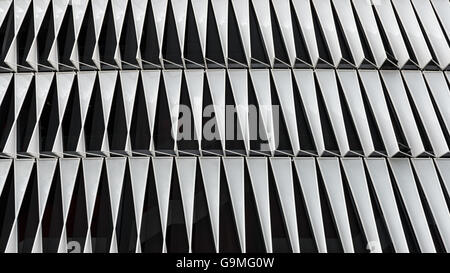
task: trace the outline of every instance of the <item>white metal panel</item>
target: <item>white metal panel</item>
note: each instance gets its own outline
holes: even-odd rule
[[[383,91],[383,88],[381,84],[381,80],[377,71],[365,70],[360,70],[359,73],[367,97],[371,107],[371,109],[377,124],[385,147],[387,152],[387,155],[391,157],[400,151],[397,141],[395,133],[391,120]]]
[[[179,182],[183,205],[183,211],[184,211],[186,227],[189,245],[189,251],[192,252],[192,234],[194,214],[195,183],[196,180],[197,158],[180,157],[176,159],[176,163]]]
[[[358,80],[357,74],[355,70],[337,70],[337,74],[339,78],[343,91],[346,100],[348,104],[350,112],[356,128],[365,156],[369,156],[375,151],[369,126],[364,105]]]
[[[303,104],[308,121],[311,129],[318,155],[322,155],[325,150],[319,110],[318,106],[316,89],[312,70],[294,70],[294,75]]]
[[[381,252],[381,246],[374,215],[372,208],[372,202],[370,196],[362,159],[358,158],[343,158],[341,160],[345,174],[347,178],[358,213],[369,245],[373,245],[379,247],[375,252]]]
[[[12,159],[4,159],[0,160],[0,196],[3,192],[3,188],[4,186],[10,170],[10,168],[12,164]]]
[[[292,22],[290,7],[290,0],[272,0],[272,2],[281,30],[282,35],[285,43],[291,66],[295,66],[296,55],[296,51],[294,37]]]
[[[332,0],[338,17],[342,27],[345,37],[348,42],[350,50],[356,66],[359,67],[364,59],[364,53],[359,36],[357,27],[350,0]]]
[[[2,25],[5,18],[10,8],[11,4],[14,1],[10,0],[0,1],[0,25]]]
[[[395,110],[404,133],[407,141],[410,147],[413,156],[418,156],[426,151],[423,145],[411,107],[409,104],[408,99],[404,85],[399,71],[385,71],[381,71],[381,75],[385,84],[389,95]]]
[[[384,47],[376,21],[372,8],[372,5],[370,1],[352,0],[352,3],[355,8],[358,17],[362,27],[368,43],[372,52],[378,68],[384,63],[387,57]]]
[[[422,33],[421,29],[412,6],[410,0],[392,0],[392,2],[402,23],[404,29],[416,56],[419,65],[423,69],[432,59],[432,57]]]
[[[330,201],[332,213],[335,221],[344,252],[347,253],[353,253],[354,251],[350,226],[343,187],[341,173],[338,158],[319,158],[318,163],[323,179],[329,201]]]
[[[342,110],[336,78],[334,70],[317,69],[315,73],[317,77],[320,87],[320,92],[322,93],[325,103],[332,125],[333,129],[340,151],[341,155],[344,156],[350,151]]]
[[[155,121],[157,102],[159,89],[160,79],[161,72],[159,70],[151,71],[145,71],[141,71],[144,94],[146,102],[147,114],[148,114],[149,126],[152,133],[151,136],[151,143],[153,143],[153,136],[155,125]]]
[[[430,71],[424,71],[423,74],[425,78],[430,91],[438,108],[446,128],[441,128],[444,130],[450,130],[450,107],[448,107],[450,104],[450,91],[447,82],[443,73],[439,71],[440,72]]]
[[[442,159],[435,159],[436,167],[439,172],[441,179],[442,177],[443,183],[444,185],[448,195],[450,195],[450,159],[444,158],[440,158]]]
[[[418,177],[418,179],[421,185],[432,213],[434,217],[433,218],[436,223],[444,245],[446,250],[449,251],[450,247],[450,214],[441,187],[438,175],[437,174],[432,159],[421,158],[421,159],[415,158],[417,159],[412,159],[412,164]]]
[[[234,10],[239,28],[240,34],[244,49],[248,65],[250,65],[251,53],[251,48],[250,29],[249,6],[249,0],[231,0]]]
[[[195,130],[197,140],[198,140],[199,149],[201,149],[201,144],[203,124],[202,125],[203,111],[203,100],[204,70],[185,70],[185,74],[187,86],[191,104]]]
[[[395,159],[389,159],[388,161],[390,165],[402,198],[403,202],[405,206],[419,245],[422,252],[427,253],[432,253],[436,252],[428,225],[426,217],[421,201],[409,160],[404,158],[397,158]]]
[[[122,96],[124,105],[126,122],[127,128],[127,137],[125,151],[131,151],[131,142],[129,132],[131,128],[131,124],[132,120],[133,110],[135,103],[135,98],[139,75],[139,71],[135,70],[128,71],[120,71],[120,77],[122,89]]]
[[[316,65],[319,58],[318,50],[313,22],[311,9],[311,5],[309,0],[292,0],[292,3],[304,37],[313,66]]]
[[[84,158],[82,161],[85,186],[86,206],[88,222],[89,230],[90,228],[94,211],[94,207],[101,175],[102,172],[103,160],[102,158]]]
[[[290,141],[292,146],[293,154],[297,155],[300,150],[300,146],[298,134],[298,130],[294,100],[293,87],[292,83],[291,70],[272,70],[272,73],[282,110],[285,119]]]
[[[180,99],[182,79],[182,70],[164,70],[163,74],[165,86],[169,109],[171,120],[172,129],[171,131],[173,139],[177,140],[178,126],[179,113]],[[174,145],[177,151],[177,143],[175,140]]]
[[[434,152],[437,157],[443,156],[449,152],[449,148],[447,144],[437,117],[433,107],[433,104],[429,96],[427,87],[420,71],[409,71],[401,71],[405,80],[413,100],[415,104],[432,146]]]
[[[220,158],[206,157],[204,158],[200,158],[200,163],[202,176],[208,205],[215,245],[217,254],[220,250],[219,245],[220,209]]]
[[[43,217],[47,201],[52,183],[55,173],[57,163],[57,159],[36,159],[38,179],[37,182],[38,182],[39,212],[39,221],[41,221]]]
[[[152,159],[156,189],[157,194],[158,198],[158,204],[160,215],[161,224],[163,239],[163,252],[167,252],[166,239],[167,226],[169,206],[169,202],[171,187],[172,169],[173,163],[173,159],[170,157],[166,157],[164,158],[154,158]]]
[[[273,37],[271,20],[270,5],[269,0],[251,0],[253,5],[263,38],[271,67],[273,67],[275,56],[275,51],[273,41]]]
[[[188,9],[188,0],[171,0],[172,7],[176,25],[177,29],[178,37],[180,45],[182,57],[184,54],[184,41],[186,29],[187,7]]]
[[[13,74],[11,73],[4,73],[0,74],[0,104],[1,104],[5,95],[7,91],[9,86],[10,86]]]
[[[117,220],[122,192],[126,163],[126,158],[106,158],[105,161],[108,177],[109,194],[110,194],[111,207],[113,226],[114,233],[116,229]],[[113,240],[115,240],[117,236],[113,236]]]
[[[265,70],[250,70],[250,74],[255,91],[256,96],[258,101],[261,118],[265,128],[271,152],[275,151],[275,141],[273,123],[272,108],[270,84],[270,76],[269,71],[264,69]]]
[[[450,63],[450,49],[445,37],[442,31],[438,20],[437,19],[432,6],[429,1],[417,0],[412,0],[412,2],[426,34],[432,47],[438,62],[439,62],[441,69],[445,69]],[[450,8],[448,11],[450,15]]]
[[[446,0],[431,0],[431,2],[434,7],[434,9],[448,37],[450,37],[450,17],[447,15],[450,14],[450,3]]]
[[[233,158],[227,157],[229,158],[223,158],[224,167],[225,171],[226,179],[227,180],[235,218],[242,253],[246,253],[245,218],[245,192],[244,161],[244,157],[237,157]]]
[[[206,47],[207,27],[208,5],[208,0],[191,0],[191,2],[196,22],[199,35],[199,38],[202,50],[203,56],[205,59],[206,53]]]
[[[101,96],[104,121],[104,124],[107,125],[109,124],[109,118],[111,111],[111,107],[115,91],[116,82],[117,78],[117,71],[99,71],[98,73]],[[103,139],[102,148],[101,146],[102,151],[109,151],[108,136],[108,130],[105,130]]]
[[[337,67],[342,59],[342,55],[337,34],[330,0],[311,0],[314,6],[318,17],[321,24],[324,35],[330,52],[332,57],[334,66]]]
[[[250,142],[249,119],[248,91],[248,71],[243,69],[233,69],[227,71],[230,78],[231,88],[236,106],[236,110],[244,142],[247,152],[250,148]]]
[[[400,216],[395,199],[393,188],[385,159],[379,158],[366,158],[365,161],[371,181],[381,209],[394,248],[397,253],[408,253],[409,251]]]
[[[217,125],[223,150],[226,148],[226,126],[225,122],[226,114],[226,97],[225,99],[226,77],[225,70],[222,69],[218,70],[209,70],[206,72],[212,100],[213,103],[216,121],[216,125]]]
[[[168,0],[150,0],[151,2],[153,14],[155,22],[156,29],[160,52],[159,55],[160,59],[162,59],[162,55],[161,52],[164,35],[165,23],[166,15],[168,4]]]
[[[214,13],[218,29],[220,40],[222,45],[223,55],[226,63],[227,63],[228,57],[228,0],[211,0],[212,6]]]
[[[296,205],[295,203],[294,188],[292,172],[292,167],[291,158],[287,157],[280,158],[270,158],[270,161],[275,180],[284,217],[286,224],[289,237],[292,249],[294,253],[299,253],[300,251],[299,239],[297,225]]]
[[[314,158],[294,158],[295,169],[299,179],[299,182],[303,197],[305,201],[306,207],[311,224],[314,236],[319,253],[326,253],[327,251],[326,241],[324,227],[322,217],[322,209],[320,199],[316,165]]]
[[[56,76],[56,83],[58,95],[58,116],[60,121],[63,121],[64,115],[72,87],[73,82],[75,77],[75,72],[58,73],[57,71]],[[59,155],[63,153],[63,136],[62,127],[63,123],[59,121],[58,127],[53,146],[52,151],[53,152]]]
[[[259,216],[261,226],[265,243],[266,251],[268,253],[272,253],[272,234],[271,227],[270,208],[268,176],[268,172],[267,159],[262,157],[260,158],[251,157],[247,157],[246,159],[252,186],[256,203],[256,205]]]
[[[377,0],[374,5],[384,30],[386,34],[396,59],[398,60],[398,67],[402,68],[409,59],[409,55],[405,44],[398,24],[390,0]]]

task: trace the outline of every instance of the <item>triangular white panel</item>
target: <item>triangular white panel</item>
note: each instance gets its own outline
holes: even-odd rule
[[[177,139],[178,125],[179,112],[180,100],[181,88],[182,78],[182,74],[181,70],[169,71],[165,70],[167,71],[163,71],[163,74],[166,92],[171,119],[172,129],[172,135],[173,139]],[[176,147],[176,141],[175,144]]]
[[[94,210],[94,206],[100,181],[101,173],[102,173],[103,159],[99,158],[86,158],[82,160],[83,166],[83,170],[85,186],[86,201],[86,205],[88,222],[89,227],[90,227]]]
[[[430,232],[426,217],[419,194],[409,160],[404,158],[391,158],[389,161],[394,177],[407,212],[413,229],[417,239],[420,249],[422,253],[435,253],[436,251],[433,243],[433,239]]]
[[[172,158],[153,158],[153,168],[155,177],[155,181],[156,189],[158,197],[158,202],[161,220],[162,231],[163,237],[163,253],[166,249],[165,240],[166,242],[166,235],[168,216],[169,202],[171,183],[173,160]]]
[[[17,34],[23,21],[26,14],[30,6],[31,0],[23,0],[21,1],[14,1],[14,17],[15,33]]]
[[[270,82],[270,75],[268,70],[250,70],[250,74],[256,95],[258,101],[260,114],[263,123],[266,131],[266,135],[268,139],[270,151],[273,152],[275,149],[275,141],[273,123],[272,108]]]
[[[268,56],[271,67],[273,66],[275,57],[275,52],[273,38],[270,8],[270,4],[269,0],[251,0],[255,11],[256,15],[261,31],[265,46]]]
[[[38,185],[39,205],[39,218],[40,220],[43,216],[48,197],[55,172],[56,167],[57,163],[57,159],[38,159],[37,162]]]
[[[342,58],[342,55],[340,47],[335,23],[330,0],[312,0],[312,4],[314,5],[319,21],[322,26],[321,28],[323,32],[325,40],[332,57],[334,66],[338,66]]]
[[[390,46],[398,62],[397,64],[401,69],[409,59],[409,55],[405,44],[403,39],[402,34],[400,29],[390,0],[377,0],[375,5],[373,5],[377,12],[380,21],[385,32]]]
[[[153,14],[155,21],[156,29],[159,45],[159,49],[163,48],[162,47],[164,33],[166,13],[168,4],[168,0],[151,0],[152,10],[153,10]]]
[[[105,124],[108,124],[109,120],[109,116],[111,112],[111,107],[114,95],[117,77],[117,71],[100,71],[98,73],[100,89],[102,102],[103,115]]]
[[[191,0],[191,2],[199,36],[199,38],[202,50],[203,56],[204,58],[206,55],[206,47],[207,27],[208,5],[208,0]]]
[[[389,70],[381,71],[381,75],[386,86],[387,92],[389,95],[398,117],[400,123],[405,134],[406,139],[411,149],[412,155],[416,157],[425,152],[425,149],[421,139],[413,113],[411,107],[408,102],[408,97],[399,71]]]
[[[318,69],[320,70],[316,70],[316,74],[325,103],[331,122],[332,126],[340,151],[341,155],[344,156],[350,151],[342,110],[337,83],[335,73],[333,70]]]
[[[176,25],[177,29],[178,37],[181,49],[184,49],[184,42],[186,23],[187,14],[188,0],[170,0],[171,2],[175,20]]]
[[[180,188],[182,199],[186,225],[187,234],[188,238],[190,253],[192,250],[192,235],[194,216],[194,207],[195,189],[197,158],[180,157],[176,159],[177,172]]]
[[[429,95],[429,92],[421,71],[408,71],[404,70],[402,73],[410,94],[413,100],[426,132],[434,152],[437,157],[441,157],[449,152],[449,148],[446,141],[434,109],[433,104]]]
[[[423,69],[432,59],[427,43],[422,33],[422,29],[417,20],[416,16],[416,12],[413,8],[410,0],[393,0],[392,3],[395,8],[397,17],[402,24],[404,33],[409,41],[410,46],[413,51],[419,65]]]
[[[15,204],[15,214],[17,218],[19,212],[25,193],[34,164],[34,160],[30,160],[26,159],[27,160],[14,160],[14,174]]]
[[[79,90],[80,101],[81,119],[83,126],[86,118],[88,107],[91,97],[96,77],[96,72],[78,72],[77,74]]]
[[[342,27],[345,38],[347,40],[351,55],[356,66],[359,67],[364,59],[364,53],[359,36],[358,30],[356,24],[355,19],[350,0],[332,0],[335,9],[338,17],[339,21]]]
[[[206,72],[210,91],[215,113],[215,116],[220,136],[220,139],[222,144],[222,148],[225,149],[225,142],[226,138],[225,131],[226,128],[225,123],[226,108],[225,95],[225,70],[219,69],[221,70],[209,70]]]
[[[370,1],[352,0],[352,3],[354,7],[363,30],[366,37],[377,66],[378,68],[383,64],[387,57],[384,47],[372,8],[372,4]]]
[[[251,51],[250,25],[249,10],[249,0],[231,0],[236,17],[237,22],[239,27],[239,30],[248,65],[250,65]]]
[[[443,158],[441,159],[435,159],[436,166],[443,181],[443,183],[448,195],[450,195],[450,159]]]
[[[444,34],[441,30],[440,25],[430,1],[412,0],[412,4],[413,4],[424,30],[424,35],[426,35],[434,52],[439,63],[441,69],[445,69],[450,63],[450,50]],[[448,12],[450,12],[450,4],[447,4]]]
[[[387,152],[387,155],[391,157],[400,151],[399,148],[394,130],[389,113],[389,112],[381,83],[381,80],[377,71],[362,70],[359,72],[360,78],[370,105],[382,139]]]
[[[130,165],[131,181],[133,192],[133,197],[135,208],[136,218],[137,234],[138,242],[140,239],[140,235],[144,204],[147,181],[149,162],[149,158],[144,157],[142,158],[130,158],[129,161]]]
[[[100,35],[101,30],[108,3],[108,0],[94,0],[96,1],[91,1],[92,6],[92,10],[94,22],[95,35],[97,41],[98,40]],[[122,1],[125,2],[127,1]]]
[[[317,44],[312,16],[311,8],[311,4],[309,0],[292,0],[292,4],[294,8],[296,15],[300,25],[301,30],[303,34],[313,66],[316,65],[319,58],[319,54]]]
[[[326,253],[327,251],[325,232],[322,217],[322,211],[319,192],[318,179],[317,175],[315,159],[313,158],[295,158],[294,162],[299,181],[311,224],[314,236],[319,253]]]
[[[121,35],[122,29],[123,24],[127,7],[127,5],[129,1],[117,0],[111,0],[114,17],[115,26],[116,34],[117,39],[119,39]]]
[[[290,0],[277,0],[272,2],[278,21],[287,51],[290,61],[290,66],[294,66],[296,58],[296,51],[294,37],[292,22],[290,7]]]
[[[375,217],[372,208],[372,204],[364,169],[363,162],[360,158],[343,158],[341,161],[352,194],[365,235],[368,245],[374,245],[381,246],[381,245],[376,226]],[[377,252],[381,252],[381,249],[378,249]]]
[[[321,122],[318,105],[316,89],[312,70],[294,70],[294,75],[298,88],[303,104],[308,121],[311,128],[312,133],[317,151],[320,156],[325,151],[325,147],[322,130]]]
[[[115,228],[117,221],[117,217],[118,215],[121,196],[123,185],[126,163],[126,158],[108,158],[105,160],[107,171],[110,197],[113,225]]]
[[[212,230],[216,247],[216,251],[219,252],[219,230],[220,208],[220,158],[206,158],[200,158],[200,163],[202,176],[206,195],[209,211],[212,226]]]
[[[133,14],[135,27],[136,31],[137,45],[139,46],[141,43],[141,41],[144,25],[148,1],[149,0],[131,0]]]
[[[153,130],[155,126],[154,126],[156,110],[158,94],[159,89],[160,77],[161,72],[158,70],[154,71],[142,71],[142,80],[147,109],[148,117],[150,125],[150,129]]]
[[[11,4],[14,1],[12,0],[3,0],[5,1],[0,1],[0,26],[1,26],[10,8]]]
[[[447,0],[433,0],[431,2],[434,7],[434,9],[448,37],[450,36],[450,18],[448,15],[450,12],[450,5]]]
[[[287,157],[281,158],[270,158],[272,169],[277,187],[283,213],[287,228],[288,233],[290,240],[291,246],[294,253],[299,253],[300,251],[299,239],[297,225],[297,219],[293,180],[292,171],[292,165],[291,158]]]
[[[138,84],[139,72],[137,71],[120,71],[120,78],[122,86],[122,92],[124,105],[125,109],[125,113],[128,131],[131,126],[132,117],[137,85]]]
[[[58,34],[67,8],[69,3],[70,3],[70,0],[59,0],[57,1],[52,1],[53,15],[54,25],[55,35],[57,35]]]
[[[0,104],[1,104],[5,95],[7,91],[9,86],[10,86],[13,74],[11,73],[4,73],[0,74]]]
[[[281,109],[283,113],[292,147],[293,153],[295,156],[300,150],[300,144],[298,134],[298,129],[295,109],[293,87],[292,83],[291,70],[272,70],[272,73],[279,99],[281,105]]]
[[[41,114],[51,86],[53,79],[54,75],[53,71],[48,73],[43,72],[41,73],[36,73],[35,77],[36,91],[36,103],[37,117],[39,118]]]
[[[11,159],[2,159],[4,160],[0,160],[0,195],[2,194],[5,183],[9,173],[12,161]]]
[[[199,147],[201,147],[202,132],[203,126],[202,122],[203,114],[203,96],[204,74],[204,70],[186,70],[185,73],[186,81],[192,109],[192,114],[194,122],[196,137],[198,140]]]
[[[58,98],[58,111],[59,123],[58,128],[53,147],[52,152],[59,154],[63,153],[63,141],[62,122],[70,94],[75,76],[75,72],[66,72],[62,73],[56,72],[56,83]]]
[[[244,142],[247,152],[250,148],[250,142],[249,119],[248,91],[248,71],[243,69],[233,69],[228,71],[228,73],[231,84],[231,88],[236,106],[236,110]]]
[[[337,228],[344,252],[349,253],[353,253],[354,249],[352,240],[352,236],[349,222],[348,215],[343,187],[342,178],[338,158],[318,158],[318,163],[323,179],[328,198],[330,202],[332,213],[334,217]]]
[[[76,158],[77,159],[60,159],[61,186],[62,198],[63,217],[65,222],[67,218],[71,201],[76,180],[80,163],[80,159]]]
[[[226,179],[227,180],[235,218],[242,253],[246,253],[245,218],[245,199],[244,162],[244,158],[240,157],[233,158],[227,157],[229,158],[223,158],[224,167],[225,171]]]
[[[416,158],[411,160],[413,166],[418,177],[419,183],[421,184],[422,188],[439,231],[443,243],[447,252],[450,250],[450,215],[440,183],[435,167],[433,163],[432,159]]]
[[[74,26],[75,34],[75,39],[77,39],[78,38],[81,27],[84,17],[88,4],[89,0],[73,0],[68,3],[72,5]]]
[[[214,13],[221,42],[225,61],[227,61],[228,57],[228,0],[211,0],[212,6]]]
[[[269,191],[268,170],[267,159],[265,158],[248,157],[247,160],[248,169],[256,203],[258,213],[265,243],[267,253],[272,253],[273,250],[272,245],[272,236],[271,225],[270,208]]]
[[[18,74],[15,74],[15,116],[18,117],[18,113],[19,115],[24,100],[30,86],[30,84],[33,78],[33,74],[29,73],[22,73]]]
[[[375,150],[372,139],[371,133],[368,122],[365,109],[360,87],[358,80],[357,74],[355,70],[337,70],[337,74],[341,84],[344,95],[357,131],[365,156],[370,156]]]

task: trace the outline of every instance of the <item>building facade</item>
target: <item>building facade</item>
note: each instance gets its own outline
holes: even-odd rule
[[[0,0],[0,252],[233,252],[255,253],[260,252],[347,252],[450,252],[450,1],[442,0]]]

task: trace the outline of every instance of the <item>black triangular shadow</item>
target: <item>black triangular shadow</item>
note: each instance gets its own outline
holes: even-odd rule
[[[17,151],[21,153],[25,153],[28,147],[34,130],[35,125],[37,121],[36,112],[36,97],[35,78],[33,77],[21,108],[18,118],[16,122],[17,126]]]
[[[304,35],[294,8],[292,2],[290,3],[290,7],[292,14],[292,23],[293,29],[294,39],[296,50],[296,62],[295,67],[297,68],[312,67],[312,63],[310,55],[305,39]]]
[[[159,46],[154,15],[152,6],[152,2],[148,2],[147,7],[143,29],[142,37],[140,46],[141,56],[143,63],[144,69],[152,69],[159,68],[161,65],[159,58],[160,49]]]
[[[127,129],[125,109],[123,98],[123,92],[121,84],[121,79],[118,78],[116,82],[114,93],[111,106],[109,119],[107,127],[109,144],[110,151],[121,151],[125,149],[126,142],[127,136]]]
[[[9,71],[8,66],[4,61],[9,49],[10,45],[11,45],[14,38],[14,32],[15,34],[14,25],[14,5],[10,5],[10,7],[6,15],[5,16],[4,20],[0,27],[0,37],[3,37],[0,41],[0,72],[7,72]]]
[[[73,17],[73,10],[71,5],[68,5],[67,9],[64,16],[57,39],[58,51],[58,57],[59,63],[58,68],[62,71],[74,70],[73,64],[70,60],[70,57],[75,40],[74,24]]]
[[[274,67],[281,68],[286,68],[290,67],[290,62],[286,47],[278,20],[275,18],[277,18],[272,2],[270,2],[271,21],[272,27],[273,41],[275,53],[275,60]]]
[[[213,112],[210,117],[203,116],[202,123],[202,128],[207,129],[213,133],[218,137],[211,140],[204,137],[206,136],[202,136],[202,140],[201,145],[204,152],[208,151],[217,154],[223,154],[223,149],[218,130],[219,130],[217,122],[215,119],[215,113]],[[203,95],[203,113],[205,113],[205,109],[211,110],[213,103],[210,90],[208,81],[205,76],[204,80]]]
[[[62,122],[63,142],[63,151],[75,151],[79,140],[82,127],[81,118],[80,100],[78,86],[78,81],[76,76],[72,85],[67,104],[65,113],[64,114]]]
[[[183,63],[181,59],[181,54],[180,43],[178,37],[178,31],[177,29],[171,1],[168,1],[168,5],[167,9],[165,25],[163,42],[162,46],[162,50],[161,50],[164,61],[164,68],[181,68]]]
[[[247,67],[247,59],[241,37],[236,17],[233,5],[229,0],[228,21],[228,62],[229,60],[228,67],[231,68],[240,68]]]
[[[53,4],[51,1],[45,14],[41,25],[36,37],[37,41],[38,60],[39,68],[38,66],[39,71],[49,71],[53,70],[51,64],[47,61],[50,53],[51,47],[55,39],[54,27],[53,10]]]
[[[34,24],[33,9],[34,11],[33,5],[30,5],[26,13],[19,30],[16,36],[17,46],[17,62],[18,68],[17,66],[18,71],[26,72],[32,69],[26,61],[26,59],[31,48],[32,43],[35,35],[34,30]]]
[[[191,104],[186,80],[184,73],[182,79],[180,99],[180,107],[187,107],[189,110],[189,112],[185,112],[180,110],[179,128],[177,132],[178,136],[177,139],[177,147],[180,152],[185,151],[191,154],[198,154],[199,147],[198,142],[195,135],[195,129],[193,113]],[[188,136],[187,133],[191,133]]]
[[[252,68],[266,68],[270,66],[268,55],[265,46],[264,41],[254,8],[252,2],[249,3],[250,15],[250,26],[251,48],[251,57],[252,59],[251,64]]]
[[[13,165],[11,165],[4,184],[3,189],[0,196],[0,206],[2,209],[0,212],[0,252],[4,254],[9,238],[14,223],[15,217],[15,202],[14,169]]]
[[[171,132],[172,128],[169,107],[166,93],[165,84],[163,78],[164,77],[160,77],[158,96],[155,119],[155,128],[153,128],[153,138],[154,142],[155,150],[160,150],[164,152],[168,152],[173,153],[174,147],[174,140]]]
[[[50,152],[53,147],[59,125],[59,117],[58,96],[56,83],[56,79],[54,78],[50,87],[50,89],[39,120],[40,151]]]
[[[137,56],[137,51],[138,47],[135,27],[135,23],[133,15],[132,6],[130,2],[128,2],[127,6],[123,25],[121,33],[120,42],[120,49],[122,64],[122,69],[134,69],[138,68],[138,63],[136,58]]]
[[[9,85],[6,90],[3,99],[0,103],[0,128],[3,128],[0,131],[0,150],[2,151],[5,146],[13,125],[15,117],[14,104],[15,106],[14,84],[14,80],[15,79],[11,78]]]
[[[225,64],[220,37],[218,32],[218,28],[216,20],[214,14],[214,12],[211,1],[209,1],[208,4],[207,28],[206,54],[206,62],[208,68],[224,68]]]
[[[91,2],[89,2],[85,13],[78,38],[78,48],[79,54],[80,70],[92,70],[96,67],[92,59],[94,51],[95,43],[95,35],[94,20],[93,15],[92,6]]]
[[[232,121],[228,121],[228,114],[226,117],[226,125],[232,125],[234,128],[226,128],[225,133],[226,131],[226,148],[230,155],[235,154],[246,155],[246,149],[245,144],[243,140],[243,135],[237,114],[236,110],[235,112],[232,117]],[[226,107],[234,107],[236,109],[236,105],[232,91],[231,86],[230,79],[227,73],[226,80],[226,92],[225,90]],[[228,131],[229,132],[233,132],[233,136],[230,140]]]
[[[319,54],[319,61],[316,66],[321,68],[324,64],[329,65],[332,67],[334,67],[332,58],[330,50],[327,44],[325,36],[322,28],[316,11],[314,5],[311,5],[313,21],[316,38]]]
[[[130,139],[133,152],[134,151],[148,151],[150,144],[150,135],[151,135],[148,118],[146,100],[142,80],[142,75],[140,74],[139,76],[136,93],[130,130]]]
[[[195,68],[204,67],[204,60],[198,30],[192,5],[191,1],[188,1],[187,15],[185,36],[184,53],[185,64],[187,68]]]
[[[103,139],[105,128],[102,101],[99,80],[97,75],[94,85],[93,90],[89,104],[84,127],[85,136],[86,144],[86,151],[97,152],[101,151]]]

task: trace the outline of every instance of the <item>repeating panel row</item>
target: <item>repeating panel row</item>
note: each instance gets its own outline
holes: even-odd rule
[[[436,71],[425,72],[405,70],[333,70],[325,69],[311,70],[221,69],[197,70],[94,71],[72,72],[0,73],[0,154],[5,157],[29,157],[100,156],[141,154],[146,155],[250,155],[327,156],[448,157],[450,144],[450,110],[449,73]]]
[[[134,158],[38,159],[0,160],[0,252],[13,252],[249,252],[448,252],[450,248],[450,215],[449,211],[450,175],[450,159],[361,159],[315,158],[215,157],[132,157]]]
[[[216,0],[11,0],[3,0],[0,6],[0,71],[41,71],[182,68],[275,68],[336,67],[439,69],[448,69],[450,62],[450,3],[446,0]]]

